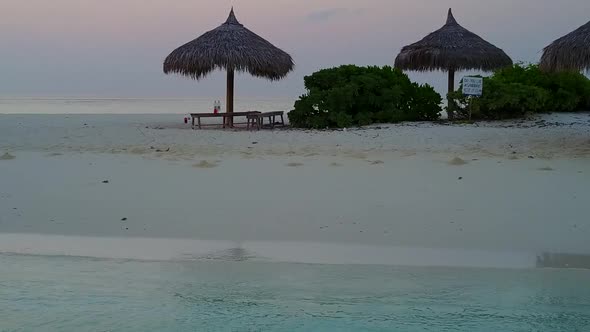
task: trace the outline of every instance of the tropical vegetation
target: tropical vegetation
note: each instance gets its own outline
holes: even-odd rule
[[[462,94],[462,87],[449,94],[451,105],[460,117],[466,118],[471,110],[473,119],[503,119],[520,117],[528,113],[571,112],[590,109],[590,79],[577,72],[565,72],[553,73],[541,71],[537,65],[526,65],[518,64],[513,66],[498,70],[492,76],[484,78],[484,91],[481,97],[467,97]]]
[[[436,120],[440,117],[442,97],[430,86],[413,83],[402,71],[388,66],[382,67],[373,66],[363,67],[352,65],[345,65],[336,68],[324,69],[304,78],[305,87],[308,91],[295,102],[294,108],[289,114],[289,119],[292,126],[300,128],[342,128],[367,125],[375,123],[388,123],[404,121],[417,121]]]

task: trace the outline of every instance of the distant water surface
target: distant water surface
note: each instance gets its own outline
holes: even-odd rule
[[[154,99],[148,98],[79,98],[57,97],[49,98],[45,97],[33,98],[16,98],[0,97],[0,114],[130,114],[161,114],[165,113],[176,114],[183,114],[203,112],[212,112],[215,99],[222,101],[222,111],[225,111],[225,101],[221,98],[197,98],[193,99],[187,98]],[[288,111],[292,109],[295,99],[283,98],[264,98],[260,99],[254,98],[236,98],[234,107],[234,111],[270,111],[279,110]]]

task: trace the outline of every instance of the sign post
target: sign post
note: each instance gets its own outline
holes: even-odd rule
[[[467,76],[463,78],[463,87],[462,91],[465,96],[469,96],[473,97],[474,96],[478,97],[482,96],[483,92],[483,78],[479,77]],[[472,114],[472,107],[470,101],[469,110],[469,120],[471,120]]]

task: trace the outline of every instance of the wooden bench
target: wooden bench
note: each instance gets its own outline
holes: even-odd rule
[[[235,112],[231,113],[190,113],[192,121],[191,126],[193,130],[195,127],[195,118],[197,122],[196,126],[200,129],[206,126],[217,126],[220,124],[201,124],[201,118],[222,118],[222,128],[231,127],[235,124],[248,124],[246,123],[234,123],[233,121],[234,117],[246,117],[252,114],[260,114],[260,112]]]
[[[247,129],[257,128],[259,130],[264,127],[264,119],[267,118],[269,123],[268,126],[270,129],[274,128],[277,124],[282,127],[285,127],[284,116],[284,111],[275,111],[271,112],[259,113],[254,113],[247,115]],[[276,116],[280,117],[280,122],[276,123]]]

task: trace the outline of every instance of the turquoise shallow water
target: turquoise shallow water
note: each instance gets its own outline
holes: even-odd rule
[[[180,262],[147,262],[123,260],[100,260],[88,258],[0,255],[0,331],[590,331],[590,271],[574,270],[528,270],[417,268],[352,265],[322,265],[279,263],[218,261]]]

